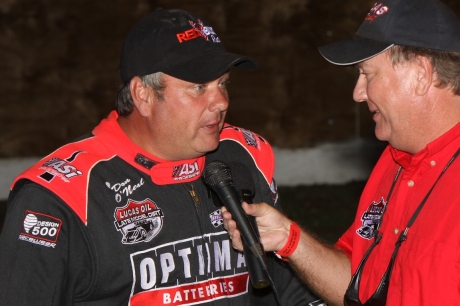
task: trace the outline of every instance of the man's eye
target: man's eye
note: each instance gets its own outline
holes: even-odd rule
[[[201,91],[205,89],[205,85],[199,84],[200,85],[195,85],[195,87],[194,88],[199,91]]]
[[[229,80],[226,80],[222,82],[218,85],[221,87],[227,87],[230,82]]]

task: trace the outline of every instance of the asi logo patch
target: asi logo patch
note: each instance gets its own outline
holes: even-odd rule
[[[27,210],[23,221],[23,228],[22,228],[19,236],[19,240],[21,240],[44,246],[49,247],[55,248],[62,225],[62,221],[59,219],[45,214],[34,212]]]
[[[187,180],[195,177],[200,175],[201,172],[197,161],[194,162],[190,164],[186,163],[179,166],[175,166],[173,170],[172,176],[174,181],[178,181]]]
[[[132,244],[151,241],[160,231],[163,225],[163,212],[152,200],[146,199],[140,202],[129,199],[125,206],[117,208],[114,213],[115,221],[114,223],[117,230],[123,234],[122,243],[125,244]]]
[[[76,151],[69,157],[65,159],[57,158],[59,157],[54,157],[45,162],[40,168],[47,171],[38,176],[47,182],[51,182],[56,176],[61,178],[64,182],[69,183],[71,178],[77,177],[82,175],[83,173],[75,167],[70,164],[83,152],[81,151]]]

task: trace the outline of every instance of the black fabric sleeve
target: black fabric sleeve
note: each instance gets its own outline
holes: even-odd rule
[[[89,293],[94,267],[91,260],[92,256],[84,224],[68,206],[52,193],[40,186],[23,180],[11,193],[7,206],[7,212],[4,225],[0,237],[0,305],[28,306],[32,305],[55,306],[72,305]]]

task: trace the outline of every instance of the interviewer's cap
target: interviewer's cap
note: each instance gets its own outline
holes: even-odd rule
[[[216,33],[202,18],[183,10],[169,10],[160,8],[149,14],[133,27],[125,40],[122,50],[120,64],[120,77],[124,84],[129,81],[135,76],[142,76],[158,72],[162,72],[180,79],[195,83],[204,83],[215,79],[234,66],[253,71],[257,66],[257,62],[252,58],[232,53],[226,51]]]
[[[384,0],[376,2],[353,37],[332,43],[318,48],[319,52],[331,63],[339,65],[351,65],[368,59],[384,51],[394,45],[411,46],[446,51],[460,52],[460,22],[456,15],[445,5],[437,0]]]

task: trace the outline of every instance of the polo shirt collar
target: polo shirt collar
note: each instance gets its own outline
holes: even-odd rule
[[[435,154],[444,149],[447,145],[451,144],[454,140],[460,137],[460,123],[457,123],[454,127],[436,139],[431,142],[424,148],[415,154],[411,154],[394,148],[390,146],[390,151],[395,161],[405,169],[414,166],[418,166],[422,162],[427,159],[431,159]]]

